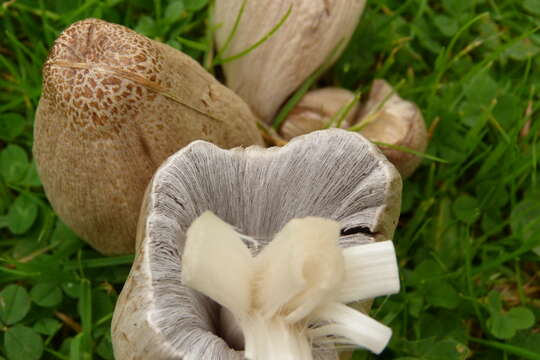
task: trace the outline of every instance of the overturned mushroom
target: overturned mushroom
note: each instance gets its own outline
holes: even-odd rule
[[[366,102],[359,110],[353,106],[340,126],[358,131],[370,140],[408,149],[419,152],[424,152],[427,145],[427,132],[421,112],[415,104],[401,98],[385,80],[375,80]],[[354,94],[348,90],[332,88],[324,88],[308,92],[291,112],[282,125],[279,133],[287,139],[313,131],[325,128],[329,124],[329,120],[354,99]],[[381,145],[381,149],[385,155],[396,167],[404,178],[411,175],[421,162],[421,157],[387,146]]]
[[[224,69],[227,85],[244,99],[252,108],[258,116],[270,124],[275,114],[286,98],[293,92],[317,69],[323,64],[328,65],[336,59],[355,29],[365,6],[365,0],[316,1],[312,0],[274,0],[263,3],[253,0],[216,0],[214,18],[218,27],[216,33],[218,48],[224,58],[241,53],[266,36],[284,17],[290,8],[291,14],[270,38],[246,55],[224,64]],[[245,6],[236,31],[231,35],[243,3]]]
[[[223,150],[207,142],[197,141],[173,155],[159,168],[149,186],[141,212],[137,242],[137,256],[115,309],[112,328],[114,353],[117,360],[138,358],[153,359],[190,359],[213,360],[243,359],[242,345],[265,340],[258,335],[245,342],[233,331],[230,322],[241,322],[232,304],[229,313],[212,299],[186,286],[181,277],[192,286],[210,293],[214,300],[224,302],[219,292],[227,283],[200,287],[195,266],[189,274],[182,274],[182,259],[198,251],[184,249],[187,237],[205,253],[205,246],[218,246],[223,249],[207,256],[216,261],[206,261],[218,272],[220,266],[231,275],[232,267],[241,268],[238,256],[250,262],[247,255],[261,257],[262,269],[279,269],[280,259],[274,259],[281,246],[288,248],[301,239],[310,240],[310,235],[302,237],[297,231],[287,232],[294,218],[317,217],[335,221],[319,219],[344,251],[368,251],[367,244],[392,238],[400,209],[401,181],[399,174],[374,145],[357,134],[337,129],[330,129],[295,138],[284,147],[266,149],[254,147]],[[324,321],[310,333],[314,359],[335,359],[336,351],[327,341],[342,341],[342,321],[322,314]],[[299,303],[289,303],[291,310],[303,308],[289,319],[302,319],[318,307],[309,306],[309,300],[317,297],[299,298]],[[382,278],[389,276],[383,271],[374,271],[363,281],[383,284]],[[204,223],[194,221],[208,209],[220,218]],[[368,297],[396,291],[395,279],[390,287],[362,294]],[[341,301],[352,301],[363,297],[353,291],[347,295],[343,291]],[[230,248],[223,248],[231,236],[240,236],[247,248],[233,239]],[[329,284],[336,284],[339,279],[322,270],[322,279],[328,274]],[[282,278],[269,276],[266,291],[271,291],[271,283]],[[378,352],[383,343],[377,342],[371,349]],[[243,277],[237,279],[238,287],[246,286]],[[277,306],[284,298],[273,293],[278,301],[272,303]],[[305,263],[310,262],[292,261],[292,267]],[[245,348],[248,356],[254,347]],[[238,273],[228,279],[233,283]],[[308,242],[294,246],[310,246]],[[286,245],[279,245],[278,238]],[[329,338],[333,334],[340,339]],[[241,348],[232,348],[234,343]]]
[[[246,104],[231,91],[220,84],[194,60],[169,46],[151,40],[124,27],[95,19],[88,19],[76,23],[65,30],[55,42],[43,70],[43,92],[36,115],[34,152],[39,173],[47,195],[55,211],[76,233],[102,253],[110,255],[133,252],[138,214],[146,185],[159,164],[171,154],[196,139],[211,141],[225,148],[263,143],[256,126],[256,119]]]

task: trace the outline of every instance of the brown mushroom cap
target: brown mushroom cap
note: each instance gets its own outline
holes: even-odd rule
[[[375,80],[366,102],[360,107],[355,105],[347,115],[341,126],[344,128],[362,124],[357,130],[369,140],[407,148],[419,152],[424,152],[427,146],[428,135],[421,112],[414,103],[402,99],[385,80]],[[330,87],[314,90],[307,93],[293,109],[283,123],[280,130],[280,134],[284,139],[289,140],[295,137],[325,128],[332,117],[354,99],[354,94],[348,90]],[[410,153],[386,146],[380,145],[381,150],[400,172],[403,177],[410,176],[419,165],[421,161],[420,157]]]
[[[338,112],[349,104],[355,99],[355,95],[350,91],[345,89],[334,87],[326,87],[307,92],[289,114],[281,126],[280,133],[287,141],[294,137],[325,128],[325,127]],[[342,126],[345,126],[355,119],[358,108],[358,104],[354,104],[343,121]]]
[[[426,151],[428,137],[424,120],[421,112],[414,103],[402,99],[385,80],[374,80],[368,100],[358,113],[357,123],[361,123],[365,119],[369,118],[367,124],[360,130],[362,134],[372,141],[404,147],[420,152]],[[403,177],[410,176],[419,165],[422,159],[414,154],[381,145],[381,149],[385,155],[398,169]]]
[[[62,33],[51,50],[43,71],[43,93],[36,113],[34,154],[41,179],[47,195],[55,211],[76,233],[99,251],[109,255],[133,252],[138,214],[145,188],[156,168],[171,154],[196,139],[205,139],[226,148],[263,143],[256,127],[256,118],[245,103],[231,91],[220,84],[197,63],[186,55],[166,45],[149,39],[125,27],[92,18],[74,23]]]

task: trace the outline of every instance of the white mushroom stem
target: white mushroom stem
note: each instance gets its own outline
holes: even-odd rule
[[[394,246],[391,241],[384,241],[363,246],[355,246],[343,250],[345,265],[345,278],[340,289],[339,300],[344,303],[374,298],[380,296],[399,292],[399,282],[395,282],[399,277]]]
[[[398,292],[399,288],[399,277],[395,252],[391,241],[350,247],[344,250],[337,246],[341,227],[337,221],[312,217],[291,220],[257,256],[253,257],[232,226],[224,222],[210,212],[204,212],[188,229],[182,264],[182,279],[184,284],[208,296],[230,311],[244,334],[246,359],[257,360],[312,360],[312,346],[334,348],[336,343],[365,348],[375,353],[380,353],[389,341],[392,332],[390,328],[347,306],[342,303]]]

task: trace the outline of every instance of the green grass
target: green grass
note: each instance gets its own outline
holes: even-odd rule
[[[400,85],[400,95],[419,104],[432,135],[427,157],[418,171],[404,183],[402,216],[395,236],[402,279],[402,293],[376,301],[372,315],[394,328],[394,337],[381,359],[540,359],[540,194],[538,139],[540,132],[540,0],[480,0],[472,1],[383,0],[371,1],[359,27],[341,59],[318,80],[318,85],[342,86],[366,94],[373,79],[383,78]],[[97,17],[129,26],[146,35],[177,47],[207,66],[214,64],[206,0],[87,0],[11,0],[0,5],[0,359],[112,359],[109,329],[113,307],[129,269],[132,257],[104,258],[80,241],[53,213],[44,195],[31,158],[33,116],[40,96],[42,65],[57,34],[74,21],[88,17]],[[356,351],[354,359],[375,359],[371,354]]]

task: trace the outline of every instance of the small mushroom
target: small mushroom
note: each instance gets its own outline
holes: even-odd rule
[[[360,125],[360,132],[370,140],[413,150],[421,153],[426,150],[428,139],[425,123],[421,112],[415,104],[402,99],[385,80],[375,80],[366,103],[360,110],[357,119],[357,125]],[[421,163],[421,157],[401,150],[383,145],[381,148],[386,157],[397,167],[403,177],[409,177]]]
[[[340,110],[345,109],[350,103],[352,105],[342,123],[343,127],[344,126],[353,122],[358,110],[358,104],[354,104],[355,96],[351,91],[345,89],[332,87],[326,87],[307,92],[289,114],[280,129],[280,133],[284,139],[289,140],[293,138],[313,131],[320,130],[330,125],[337,125],[331,124],[332,118],[338,114]]]
[[[324,320],[310,325],[309,338],[313,345],[307,350],[303,341],[301,357],[271,357],[285,360],[336,359],[335,341],[369,347],[379,352],[385,341],[364,342],[361,328],[348,321],[363,318],[382,332],[387,342],[389,331],[354,310],[334,302],[346,302],[397,291],[395,259],[386,242],[374,243],[392,238],[399,214],[402,178],[375,146],[358,134],[338,129],[330,129],[295,138],[285,146],[266,149],[256,146],[223,150],[205,141],[196,141],[173,155],[158,169],[147,190],[139,221],[136,259],[115,308],[112,326],[112,337],[115,359],[120,360],[141,358],[154,360],[175,359],[225,360],[249,358],[255,360],[268,359],[259,350],[268,345],[264,320],[256,331],[245,333],[250,339],[237,339],[246,328],[238,309],[257,303],[266,309],[280,308],[280,304],[287,304],[289,320],[301,321],[306,318]],[[376,260],[368,245],[384,244],[389,272],[359,267],[356,276],[343,260],[353,253]],[[303,275],[316,279],[301,297],[289,298],[285,284],[302,288]],[[251,275],[254,268],[264,279],[255,302],[249,299]],[[355,290],[334,292],[315,291],[325,284],[331,289],[352,275]],[[312,260],[327,255],[325,263],[337,273],[313,265]],[[336,307],[321,308],[309,299],[327,299]],[[315,240],[313,232],[318,229],[326,234],[324,239]],[[349,329],[359,336],[351,340]],[[288,264],[287,270],[279,265]]]
[[[231,0],[217,0],[215,4],[214,19],[219,26],[216,31],[216,41],[223,58],[239,54],[265,37],[284,17],[290,8],[290,14],[283,24],[259,46],[247,54],[223,65],[227,85],[244,99],[261,119],[268,123],[272,121],[275,114],[284,101],[315,71],[322,65],[330,65],[344,48],[357,26],[365,5],[365,0],[341,0],[337,1],[305,0],[272,0],[263,4],[259,1]],[[233,37],[230,37],[243,4],[244,10]]]
[[[211,141],[225,148],[263,143],[256,126],[256,118],[244,102],[205,71],[197,62],[171,47],[149,39],[125,27],[95,19],[87,19],[71,25],[56,40],[43,69],[43,92],[36,115],[34,152],[40,177],[49,200],[57,213],[76,233],[99,251],[108,255],[133,252],[138,215],[145,188],[159,165],[171,154],[196,139]]]
[[[355,105],[351,109],[342,123],[342,127],[357,131],[372,141],[410,149],[419,152],[424,152],[427,145],[427,132],[421,112],[415,104],[401,98],[385,80],[375,80],[373,84],[366,103],[358,109]],[[353,101],[355,95],[348,90],[333,88],[323,88],[308,92],[295,107],[284,121],[279,132],[286,140],[297,136],[325,128],[333,117],[342,109]],[[410,176],[421,162],[421,158],[413,154],[382,145],[381,149],[385,155],[398,169],[403,177]]]

